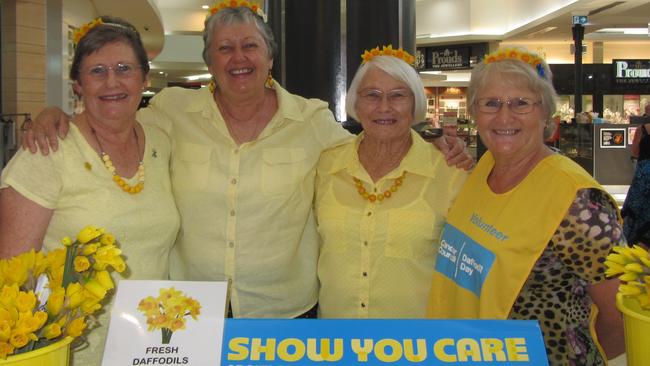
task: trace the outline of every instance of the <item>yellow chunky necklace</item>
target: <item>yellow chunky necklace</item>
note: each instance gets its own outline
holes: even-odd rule
[[[124,191],[130,194],[136,194],[142,191],[144,187],[145,175],[143,160],[139,160],[139,165],[136,173],[137,179],[137,183],[133,186],[127,183],[122,177],[117,174],[116,169],[110,157],[110,155],[105,152],[93,127],[90,128],[99,146],[101,153],[101,157],[105,167],[112,175],[113,181]],[[133,130],[136,140],[137,151],[139,156],[140,147],[139,144],[139,140],[135,126],[134,126]]]
[[[363,198],[371,202],[380,201],[391,197],[399,188],[402,184],[406,173],[405,171],[400,177],[396,178],[390,188],[382,193],[376,194],[369,194],[365,188],[362,181],[354,176],[353,178],[354,182],[358,192]]]

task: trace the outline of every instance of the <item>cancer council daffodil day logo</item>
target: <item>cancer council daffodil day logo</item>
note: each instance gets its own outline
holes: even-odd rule
[[[160,329],[162,333],[162,344],[169,344],[173,333],[179,330],[185,329],[186,323],[186,317],[190,316],[193,320],[198,320],[198,315],[200,314],[201,304],[196,300],[171,287],[172,288],[164,288],[159,290],[159,296],[155,298],[151,296],[146,297],[139,302],[138,308],[147,318],[148,331],[154,331]]]

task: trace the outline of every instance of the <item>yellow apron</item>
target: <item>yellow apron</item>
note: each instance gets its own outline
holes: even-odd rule
[[[533,169],[523,181],[510,191],[502,194],[494,194],[487,184],[487,178],[494,165],[494,157],[489,152],[484,155],[462,189],[448,216],[441,238],[441,244],[436,262],[428,308],[428,316],[445,319],[456,318],[507,319],[512,307],[530,272],[569,209],[579,189],[601,187],[594,179],[570,159],[557,155],[546,157]]]

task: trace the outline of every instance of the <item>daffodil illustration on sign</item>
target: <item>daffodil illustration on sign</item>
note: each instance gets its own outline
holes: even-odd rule
[[[171,287],[166,289],[160,289],[158,298],[149,296],[141,300],[137,308],[147,317],[148,331],[153,331],[160,329],[162,333],[162,344],[169,344],[173,333],[178,330],[185,329],[186,317],[189,316],[197,321],[201,307],[200,303],[196,300]]]

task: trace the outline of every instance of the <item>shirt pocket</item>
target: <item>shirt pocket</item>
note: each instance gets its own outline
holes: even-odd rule
[[[212,148],[209,146],[189,143],[178,142],[173,156],[172,173],[172,179],[173,183],[176,188],[181,187],[187,188],[193,190],[204,189],[207,185],[209,177],[210,165],[210,160]]]
[[[271,148],[265,149],[262,153],[262,173],[261,190],[264,195],[269,196],[280,196],[291,195],[305,176],[305,164],[306,154],[304,149],[298,148]]]
[[[417,259],[432,255],[439,244],[434,241],[438,240],[442,223],[437,222],[433,214],[429,212],[418,210],[400,209],[396,209],[389,212],[388,219],[388,241],[385,247],[385,254],[387,257],[400,258]]]
[[[339,206],[320,205],[317,210],[318,224],[318,231],[321,237],[322,244],[320,249],[321,253],[344,253],[347,249],[347,245],[345,242],[346,221],[347,212],[343,207]]]

